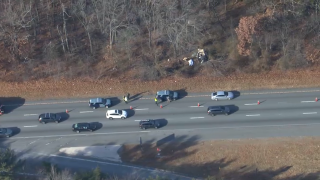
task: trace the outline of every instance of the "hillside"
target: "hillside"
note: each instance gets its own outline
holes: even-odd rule
[[[318,66],[320,48],[319,39],[319,0],[293,0],[289,1],[271,0],[210,0],[206,1],[198,0],[60,0],[9,1],[0,1],[0,12],[1,16],[0,25],[0,80],[12,82],[38,80],[47,78],[60,79],[87,78],[95,80],[114,78],[139,79],[144,81],[153,80],[174,76],[187,78],[197,76],[221,77],[235,73],[257,73],[276,70],[285,70]],[[196,53],[198,48],[205,50],[209,60],[201,64],[195,59],[195,66],[189,66],[183,59]]]

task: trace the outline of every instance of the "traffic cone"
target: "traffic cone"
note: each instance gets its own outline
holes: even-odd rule
[[[317,96],[315,99],[316,103],[318,100]]]
[[[200,107],[200,104],[198,102],[198,107]]]
[[[161,103],[160,108],[163,108],[162,104]]]
[[[69,112],[66,108],[66,113],[70,113]]]
[[[257,103],[259,106],[260,102],[259,99]]]
[[[131,111],[133,109],[131,105],[130,107]]]

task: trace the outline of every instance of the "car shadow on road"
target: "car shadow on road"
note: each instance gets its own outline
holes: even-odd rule
[[[12,137],[20,133],[21,131],[21,129],[17,127],[5,127],[12,130],[12,136],[10,137]]]
[[[182,88],[184,89],[180,89],[175,92],[179,92],[178,93],[179,98],[177,99],[181,99],[187,96],[188,96],[188,91],[187,93],[186,88]]]
[[[233,90],[229,92],[232,92],[234,96],[233,99],[234,99],[238,98],[241,94],[239,91]]]
[[[162,118],[158,119],[155,119],[155,121],[159,124],[159,128],[165,127],[168,123],[168,121],[166,119]]]
[[[4,114],[7,114],[20,107],[21,105],[22,107],[25,103],[25,99],[20,97],[0,97],[0,102],[4,107]]]
[[[230,115],[238,111],[239,109],[239,107],[235,105],[231,104],[233,105],[225,105],[225,107],[228,107],[230,111],[229,114]]]
[[[127,118],[129,118],[135,115],[135,111],[132,109],[124,109],[127,113]]]
[[[96,126],[96,129],[93,131],[96,131],[102,128],[103,126],[103,124],[99,122],[91,122],[89,123]]]
[[[121,100],[117,97],[112,97],[107,99],[110,99],[112,104],[111,107],[113,107],[121,103]]]
[[[69,119],[70,117],[71,116],[67,113],[65,112],[60,112],[56,113],[57,115],[61,116],[61,118],[60,122],[63,122]]]
[[[131,97],[129,93],[129,96],[128,101],[131,102],[135,101],[143,97],[142,93],[143,94],[147,92],[148,91],[143,91],[145,92],[138,93],[132,96]]]

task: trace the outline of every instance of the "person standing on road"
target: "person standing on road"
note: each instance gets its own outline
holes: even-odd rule
[[[125,100],[126,105],[128,103],[128,99],[127,96],[124,96]]]
[[[158,101],[156,96],[155,99],[155,103],[158,107]]]
[[[126,104],[127,103],[126,100],[126,96],[123,96],[123,100]]]

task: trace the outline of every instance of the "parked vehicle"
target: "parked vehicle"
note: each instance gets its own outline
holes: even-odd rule
[[[7,128],[0,128],[0,137],[3,138],[8,138],[12,136],[13,135],[13,131],[11,129]]]
[[[148,119],[146,120],[141,120],[139,123],[139,127],[142,129],[154,128],[157,129],[160,127],[160,122],[159,124],[156,120]]]
[[[156,95],[156,99],[157,98],[159,102],[165,101],[169,101],[170,102],[178,99],[179,97],[179,96],[178,92],[173,91],[169,90],[160,90],[162,91],[158,91]]]
[[[72,125],[72,130],[75,132],[79,133],[83,131],[88,131],[92,132],[92,131],[96,130],[96,125],[92,123],[77,123]]]
[[[112,106],[112,103],[110,99],[104,98],[92,98],[94,99],[90,99],[89,102],[89,107],[92,107],[94,109],[101,107],[106,108],[108,108]]]
[[[214,116],[220,114],[229,115],[230,111],[229,107],[225,106],[209,106],[207,109],[207,113],[212,116]]]
[[[232,92],[222,91],[216,91],[218,92],[213,92],[211,95],[211,99],[214,100],[218,101],[219,100],[230,100],[234,98],[234,94]]]
[[[111,120],[114,119],[126,119],[127,117],[127,112],[124,110],[108,110],[106,113],[106,118]]]
[[[39,122],[40,123],[45,124],[49,122],[53,122],[58,123],[61,121],[61,116],[55,113],[42,113],[44,114],[40,114],[38,118]]]

